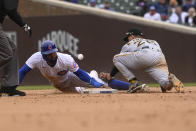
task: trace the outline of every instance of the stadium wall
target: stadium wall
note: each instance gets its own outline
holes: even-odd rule
[[[61,7],[53,6],[49,5],[45,3],[34,2],[30,0],[19,0],[19,7],[18,11],[21,13],[23,17],[28,17],[45,16],[51,16],[68,15],[73,15],[82,14],[82,12],[71,9],[65,9]],[[43,0],[39,0],[41,1]]]

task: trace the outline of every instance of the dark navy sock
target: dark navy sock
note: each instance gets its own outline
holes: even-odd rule
[[[131,84],[127,82],[121,81],[119,80],[113,79],[109,81],[108,84],[111,88],[121,90],[128,90]]]

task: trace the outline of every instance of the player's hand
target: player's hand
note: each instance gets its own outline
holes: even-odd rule
[[[32,34],[32,30],[31,27],[26,24],[23,26],[25,32],[27,32],[29,36],[30,38]]]
[[[99,75],[99,76],[103,81],[107,82],[111,80],[112,78],[109,73],[101,72]]]

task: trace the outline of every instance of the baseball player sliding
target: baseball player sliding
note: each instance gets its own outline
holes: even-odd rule
[[[98,88],[105,87],[107,86],[102,83],[98,82],[93,78],[88,75],[88,73],[81,69],[80,69],[78,65],[70,55],[57,52],[58,50],[55,45],[52,41],[44,41],[42,45],[41,46],[41,52],[37,52],[32,55],[26,62],[23,67],[19,70],[19,80],[20,84],[21,84],[24,77],[29,71],[35,68],[39,69],[39,70],[44,77],[50,81],[53,86],[63,92],[76,92],[78,91],[74,88],[77,87],[94,87]]]
[[[140,30],[136,29],[132,29],[126,33],[126,37],[124,39],[125,42],[127,42],[122,48],[120,54],[115,55],[113,59],[114,66],[110,74],[108,73],[100,73],[100,77],[104,80],[112,80],[113,77],[119,72],[130,82],[130,86],[128,92],[130,93],[134,93],[146,87],[146,84],[141,83],[135,76],[131,71],[132,70],[142,70],[144,71],[160,84],[162,92],[170,91],[173,87],[177,90],[176,91],[180,93],[184,92],[184,86],[182,82],[173,74],[169,72],[165,57],[159,45],[156,41],[143,38],[143,34]]]

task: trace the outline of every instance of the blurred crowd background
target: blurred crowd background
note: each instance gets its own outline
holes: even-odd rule
[[[189,26],[196,27],[196,11],[195,13],[196,5],[196,0],[60,0],[62,1],[66,1],[70,2],[84,5],[89,6],[96,8],[104,9],[112,11],[120,12],[139,16],[144,17],[144,18],[154,20],[167,22],[171,23],[184,25]]]

